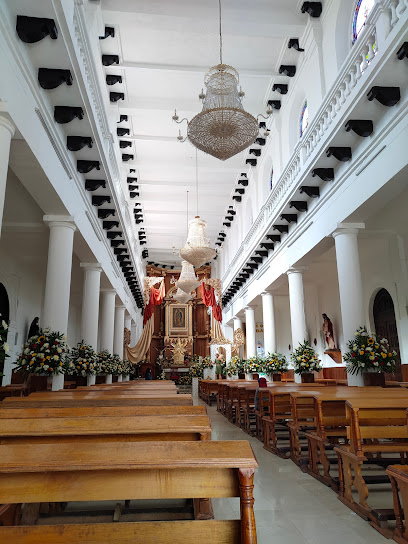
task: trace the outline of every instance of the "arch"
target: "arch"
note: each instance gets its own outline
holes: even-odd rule
[[[299,122],[299,129],[300,137],[302,137],[309,125],[309,112],[307,99],[306,99],[303,104],[301,111]]]
[[[352,43],[354,44],[358,39],[359,35],[365,26],[366,20],[368,16],[375,4],[375,0],[356,0],[353,16],[352,29]]]
[[[356,0],[342,0],[337,3],[338,8],[337,15],[335,20],[334,49],[337,66],[337,70],[341,70],[340,69],[348,54],[352,46],[351,34],[351,30],[353,22],[353,17],[355,10],[355,6]]]
[[[372,308],[372,315],[376,334],[388,339],[391,350],[395,350],[399,356],[400,351],[397,325],[394,304],[391,294],[384,288],[380,288],[373,297]],[[401,364],[399,361],[395,374],[401,379]]]
[[[2,282],[1,284],[0,282],[0,320],[4,320],[8,325],[10,321],[10,306],[8,294],[6,289]]]

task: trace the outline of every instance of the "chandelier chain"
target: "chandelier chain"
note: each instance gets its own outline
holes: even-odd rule
[[[195,150],[196,154],[196,216],[198,216],[198,201],[199,203],[198,190],[199,185],[198,182],[198,150],[196,146]]]
[[[221,4],[221,0],[219,0],[219,28],[220,46],[220,64],[224,63],[223,62],[222,57],[222,17]]]
[[[189,191],[187,191],[187,204],[186,208],[187,208],[186,227],[186,231],[188,237],[189,223],[189,217],[188,212],[189,214],[188,203],[188,199]]]

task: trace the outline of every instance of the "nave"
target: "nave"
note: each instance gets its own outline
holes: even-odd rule
[[[234,425],[218,412],[214,403],[211,407],[207,405],[207,411],[212,423],[212,440],[249,440],[259,465],[255,472],[254,483],[254,506],[258,544],[339,544],[344,541],[353,544],[383,544],[387,541],[366,522],[340,502],[336,493],[299,469],[290,459],[283,459],[265,450],[262,443]],[[226,499],[212,499],[215,519],[237,519],[239,515],[239,499],[228,498]],[[200,399],[199,404],[205,404]]]

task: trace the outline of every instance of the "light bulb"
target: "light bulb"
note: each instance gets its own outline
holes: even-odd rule
[[[173,121],[178,121],[179,119],[179,115],[178,117],[177,112],[175,109],[174,114],[172,117]]]

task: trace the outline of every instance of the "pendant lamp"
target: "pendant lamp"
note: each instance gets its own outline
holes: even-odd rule
[[[192,264],[184,260],[182,262],[182,271],[180,275],[179,279],[176,283],[177,287],[186,293],[189,294],[197,288],[200,284],[195,274],[194,269]]]
[[[173,295],[173,299],[177,300],[179,303],[184,304],[190,300],[191,300],[192,296],[189,294],[183,291],[179,288],[178,287],[176,294]]]
[[[210,242],[206,235],[206,228],[207,224],[206,221],[197,216],[189,222],[189,228],[187,240],[185,246],[179,251],[180,257],[195,267],[200,267],[215,257],[216,251],[210,247]]]

